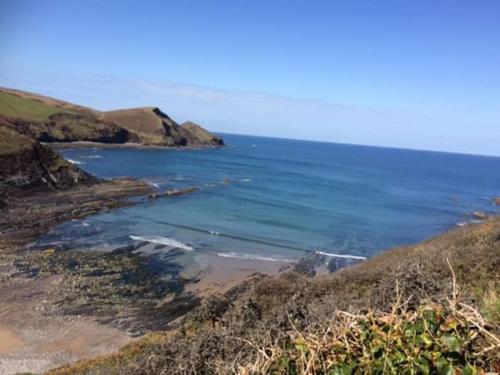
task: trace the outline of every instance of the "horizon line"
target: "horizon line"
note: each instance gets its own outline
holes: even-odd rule
[[[462,152],[455,151],[451,151],[428,149],[409,148],[385,145],[363,144],[343,142],[324,140],[306,139],[290,137],[270,136],[266,135],[237,133],[214,131],[210,131],[213,133],[219,135],[241,136],[246,137],[251,137],[275,139],[279,140],[296,141],[316,143],[332,144],[350,146],[373,148],[377,148],[397,150],[404,151],[414,151],[418,152],[437,153],[450,154],[468,156],[472,156],[492,158],[500,158],[500,155],[482,154]]]

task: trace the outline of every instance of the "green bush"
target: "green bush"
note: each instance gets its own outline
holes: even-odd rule
[[[460,374],[468,375],[477,374],[484,374],[483,368],[491,367],[491,363],[498,363],[498,352],[500,341],[495,335],[484,328],[481,317],[477,311],[465,305],[447,307],[435,304],[420,307],[417,311],[409,312],[395,309],[391,314],[379,315],[372,312],[365,315],[354,315],[342,312],[337,313],[335,318],[326,326],[311,327],[303,333],[295,330],[291,333],[289,342],[281,348],[269,347],[262,351],[269,360],[257,361],[261,369],[249,368],[249,372],[257,372],[291,374],[313,374],[336,375],[367,374],[441,374],[445,375]]]

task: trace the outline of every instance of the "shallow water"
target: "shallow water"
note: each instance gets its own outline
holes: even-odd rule
[[[142,240],[179,248],[185,253],[210,252],[223,256],[244,259],[282,260],[291,261],[303,257],[305,250],[368,257],[390,247],[414,243],[470,220],[471,211],[499,212],[499,208],[491,203],[491,196],[500,195],[500,158],[336,144],[232,135],[223,135],[229,146],[221,149],[192,150],[131,149],[125,148],[67,149],[60,152],[86,170],[100,177],[133,176],[143,178],[160,190],[195,186],[201,188],[199,192],[183,196],[153,200],[140,205],[90,217],[60,225],[39,241],[43,245],[63,243],[70,246],[116,246]]]

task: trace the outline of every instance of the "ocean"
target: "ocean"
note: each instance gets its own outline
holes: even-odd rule
[[[65,223],[56,227],[38,241],[37,245],[100,249],[112,248],[144,241],[160,245],[157,251],[168,251],[175,248],[177,253],[193,258],[196,253],[212,253],[221,257],[292,262],[314,251],[351,257],[355,260],[370,257],[388,248],[415,243],[472,220],[471,211],[499,213],[500,207],[493,205],[490,198],[500,194],[500,158],[494,157],[386,148],[223,134],[228,147],[217,149],[185,150],[122,148],[79,148],[58,150],[67,158],[98,177],[106,178],[132,176],[144,179],[160,191],[177,188],[196,187],[200,191],[182,196],[143,201],[137,205]]]

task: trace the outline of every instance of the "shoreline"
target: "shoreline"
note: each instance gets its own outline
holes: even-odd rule
[[[154,253],[160,245],[143,242],[108,252],[50,248],[36,250],[28,249],[27,245],[56,225],[102,212],[138,203],[129,199],[136,197],[146,199],[155,189],[141,180],[124,178],[104,181],[92,186],[82,186],[64,191],[42,191],[34,193],[27,192],[10,200],[7,207],[2,209],[0,221],[0,299],[2,303],[0,310],[0,338],[4,344],[0,345],[0,373],[43,372],[62,365],[114,352],[146,333],[174,329],[185,314],[200,305],[203,298],[214,293],[219,294],[250,278],[279,273],[290,268],[290,264],[219,257],[207,254],[197,255],[197,261],[187,267],[182,267],[173,260],[165,266],[166,272],[160,274],[152,265],[155,259],[142,250],[148,249]]]
[[[0,221],[0,298],[3,302],[0,312],[0,337],[6,344],[0,347],[0,372],[6,373],[46,371],[73,362],[113,353],[147,333],[162,331],[176,332],[184,316],[200,306],[206,297],[221,295],[248,282],[254,282],[268,276],[276,276],[293,271],[309,276],[325,276],[334,271],[324,266],[325,255],[317,254],[296,263],[241,258],[221,257],[214,253],[199,253],[192,264],[184,267],[175,261],[176,249],[166,250],[168,246],[143,241],[107,252],[72,249],[56,249],[26,250],[26,244],[55,225],[65,221],[132,204],[129,198],[136,196],[146,198],[152,187],[143,181],[132,179],[109,180],[92,187],[81,187],[67,191],[36,194],[19,199],[20,207],[10,207],[12,222]],[[154,265],[154,253],[167,252],[169,259],[161,273]],[[54,215],[41,220],[48,212]],[[464,229],[477,224],[465,224]]]
[[[138,149],[149,150],[168,150],[183,151],[211,149],[215,149],[227,147],[227,145],[210,145],[188,146],[173,146],[151,145],[131,142],[121,143],[105,143],[101,142],[79,141],[74,142],[40,142],[44,145],[56,149],[74,149],[97,148],[103,149],[112,148]]]

